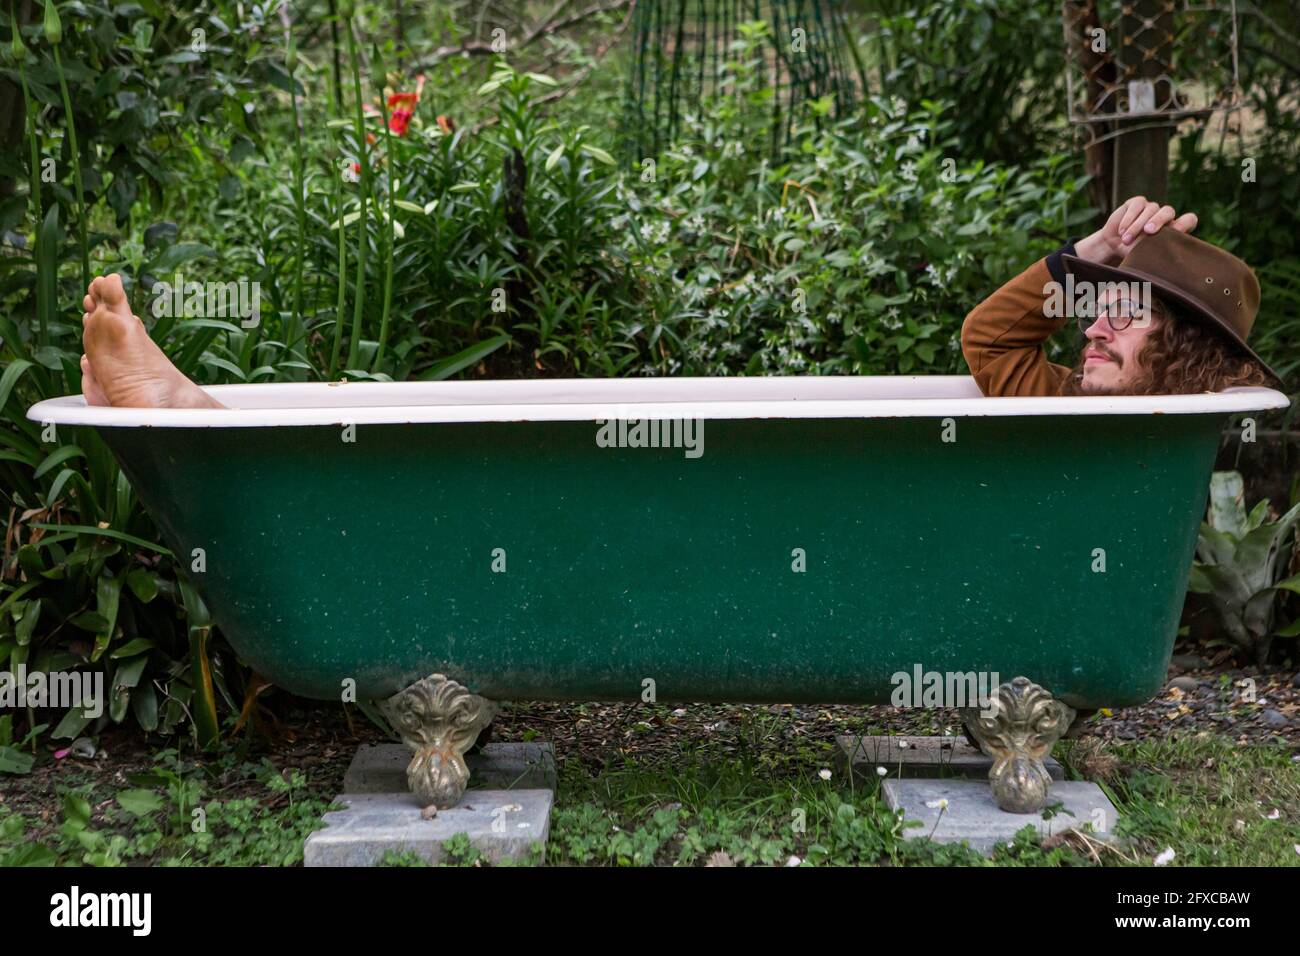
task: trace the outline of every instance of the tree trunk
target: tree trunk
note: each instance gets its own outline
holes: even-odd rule
[[[1088,31],[1103,28],[1096,9],[1096,0],[1064,0],[1062,10],[1068,56],[1083,76],[1085,97],[1082,107],[1088,115],[1094,116],[1106,109],[1104,98],[1107,90],[1113,85],[1116,75],[1114,62],[1107,54],[1093,49],[1093,34]],[[1112,142],[1104,137],[1112,131],[1112,124],[1104,121],[1085,125],[1084,167],[1090,179],[1088,186],[1090,200],[1099,210],[1099,218],[1104,219],[1111,207],[1114,151]]]

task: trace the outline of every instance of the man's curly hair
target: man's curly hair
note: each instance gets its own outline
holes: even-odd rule
[[[1122,392],[1133,395],[1184,394],[1219,391],[1232,387],[1271,385],[1272,379],[1260,364],[1206,320],[1192,316],[1155,298],[1152,310],[1157,322],[1136,357],[1143,373]],[[1082,355],[1063,385],[1062,393],[1073,395],[1089,394],[1080,388],[1084,368]]]

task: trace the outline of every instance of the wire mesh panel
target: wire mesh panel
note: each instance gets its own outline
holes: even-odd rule
[[[635,156],[652,156],[683,134],[683,120],[707,99],[730,96],[739,108],[763,110],[773,150],[789,138],[794,123],[810,102],[829,96],[831,107],[825,116],[841,115],[855,100],[855,87],[845,68],[843,41],[845,35],[839,12],[831,0],[639,0],[635,14],[633,57],[627,88],[624,118],[625,143]],[[805,114],[819,121],[822,114],[809,111]]]
[[[1090,139],[1105,138],[1116,133],[1116,124],[1123,120],[1125,130],[1132,128],[1131,121],[1170,126],[1182,119],[1207,116],[1216,111],[1235,108],[1239,102],[1235,0],[1065,0],[1063,7],[1069,120],[1084,127]]]

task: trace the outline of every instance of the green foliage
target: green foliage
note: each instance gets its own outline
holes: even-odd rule
[[[145,729],[170,735],[196,712],[211,712],[189,682],[181,593],[175,564],[104,444],[90,431],[79,433],[25,420],[26,407],[38,400],[80,390],[80,305],[87,272],[121,271],[137,301],[141,284],[216,251],[206,243],[177,241],[179,228],[165,217],[202,192],[193,182],[223,183],[259,135],[252,108],[272,69],[255,37],[264,12],[181,2],[167,11],[148,5],[82,6],[53,33],[54,4],[45,4],[45,26],[22,26],[23,54],[3,65],[22,81],[16,113],[26,119],[25,142],[0,156],[0,178],[28,168],[18,181],[0,179],[0,316],[0,484],[6,497],[7,566],[0,571],[0,667],[48,671],[85,667],[103,669],[110,695],[103,721],[133,720]],[[186,373],[207,382],[238,358],[252,358],[251,336],[234,324],[170,321],[156,323],[151,332]],[[53,738],[74,738],[91,724],[79,711],[54,720]],[[223,662],[213,662],[214,680],[226,698]],[[81,270],[60,269],[61,264],[81,259]],[[9,51],[16,55],[19,37],[11,33]],[[75,225],[75,240],[64,235],[66,225]]]
[[[0,717],[0,774],[24,775],[30,773],[35,761],[32,754],[23,752],[48,725],[39,725],[31,729],[22,741],[15,742],[13,734],[13,724],[14,718],[11,713]]]
[[[920,374],[964,371],[958,337],[964,314],[990,290],[1052,248],[1086,212],[1078,196],[1083,184],[1061,156],[1026,169],[960,162],[952,146],[950,108],[929,101],[916,110],[877,100],[866,105],[864,118],[822,130],[804,129],[800,148],[778,167],[752,161],[745,129],[704,121],[689,131],[700,138],[667,153],[655,169],[655,183],[627,186],[630,230],[624,242],[643,282],[643,318],[652,371],[663,374]]]
[[[793,117],[811,99],[824,96],[834,116],[848,115],[858,94],[846,65],[859,62],[853,49],[842,50],[844,30],[838,3],[821,0],[802,0],[792,9],[787,0],[714,0],[706,4],[640,4],[635,8],[628,52],[627,85],[623,134],[629,149],[638,156],[657,155],[677,138],[684,117],[704,99],[730,95],[743,88],[746,106],[759,120],[755,138],[749,144],[757,151],[777,149],[791,139]]]
[[[1294,389],[1300,372],[1300,111],[1295,108],[1300,89],[1300,33],[1295,28],[1295,7],[1292,0],[1262,0],[1256,3],[1238,5],[1238,45],[1244,110],[1225,123],[1221,116],[1184,126],[1171,148],[1170,201],[1180,209],[1192,209],[1200,215],[1199,236],[1227,247],[1255,268],[1261,283],[1260,311],[1251,339],[1257,350]],[[1285,418],[1290,422],[1296,413],[1295,406]]]
[[[917,104],[925,99],[950,101],[953,105],[951,130],[953,149],[967,161],[1021,163],[1027,157],[1043,157],[1069,148],[1062,107],[1066,99],[1061,44],[1061,5],[1020,0],[964,0],[958,3],[919,3],[914,0],[861,0],[854,33],[873,92]]]
[[[1300,823],[1289,810],[1300,797],[1300,772],[1287,746],[1243,746],[1226,736],[1156,735],[1150,739],[1116,747],[1114,753],[1128,769],[1116,779],[1110,795],[1119,810],[1118,832],[1141,863],[1149,863],[1162,849],[1173,848],[1176,865],[1193,867],[1243,865],[1294,868],[1300,843]],[[1225,696],[1233,697],[1230,687]]]
[[[128,774],[129,787],[115,791],[108,800],[87,785],[69,788],[61,794],[61,821],[54,828],[42,827],[38,838],[34,832],[39,825],[0,804],[0,866],[72,865],[115,866],[145,863],[168,866],[284,866],[301,864],[305,836],[321,825],[320,817],[331,802],[310,789],[306,777],[295,769],[281,774],[273,765],[240,763],[230,754],[221,760],[221,778],[240,785],[252,778],[261,786],[243,796],[211,796],[212,778],[194,765],[179,760],[175,751],[163,750],[154,755],[159,765],[151,772]]]
[[[1245,508],[1242,476],[1237,471],[1215,472],[1211,479],[1208,521],[1202,522],[1189,590],[1208,595],[1229,641],[1252,656],[1259,664],[1266,662],[1273,637],[1300,635],[1300,619],[1276,632],[1273,624],[1280,591],[1300,593],[1300,574],[1284,580],[1294,525],[1300,518],[1300,502],[1275,520],[1268,520],[1270,503],[1262,499],[1248,513]]]
[[[936,844],[924,839],[905,838],[905,829],[918,827],[884,805],[875,777],[849,788],[827,785],[809,787],[788,777],[794,766],[802,766],[801,777],[809,773],[808,759],[766,752],[768,772],[760,776],[735,757],[685,766],[678,760],[660,772],[640,767],[632,776],[607,771],[590,781],[583,800],[576,799],[583,788],[570,780],[553,813],[546,861],[551,865],[696,866],[990,865],[988,860],[966,846]],[[1026,826],[1009,846],[996,847],[991,861],[1003,865],[1080,865],[1087,861],[1065,844],[1046,849],[1034,827]],[[664,794],[689,795],[690,804],[661,804]]]

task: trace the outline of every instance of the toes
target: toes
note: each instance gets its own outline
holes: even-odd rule
[[[96,280],[99,284],[99,296],[102,302],[111,309],[118,311],[126,302],[126,297],[121,278],[116,272]]]
[[[95,299],[89,294],[83,298],[83,311],[89,313],[93,311],[96,305]],[[93,280],[90,287],[93,288]]]

